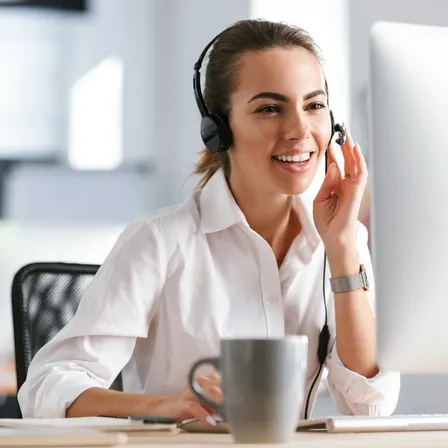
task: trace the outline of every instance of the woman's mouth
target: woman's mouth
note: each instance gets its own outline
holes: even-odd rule
[[[311,167],[311,163],[314,158],[314,152],[309,152],[305,153],[290,155],[277,155],[272,157],[273,162],[278,166],[290,172],[295,173],[305,173]]]
[[[274,159],[283,162],[292,163],[290,162],[297,163],[303,163],[309,160],[311,156],[312,153],[308,152],[306,153],[297,154],[291,155],[285,155],[273,156]]]

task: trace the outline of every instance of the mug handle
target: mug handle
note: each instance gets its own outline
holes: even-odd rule
[[[219,357],[211,357],[200,359],[194,363],[189,372],[188,381],[190,388],[199,400],[208,407],[212,409],[222,416],[223,406],[210,399],[205,395],[203,390],[195,379],[196,375],[195,374],[196,370],[202,365],[209,364],[216,368],[215,369],[219,371]]]

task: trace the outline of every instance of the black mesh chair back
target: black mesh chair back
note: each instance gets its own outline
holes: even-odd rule
[[[12,302],[17,386],[18,390],[25,381],[30,363],[37,351],[58,333],[75,315],[77,308],[86,288],[98,270],[99,265],[89,265],[61,263],[47,263],[42,262],[25,265],[15,274],[12,285]],[[111,389],[122,390],[121,374],[112,384]]]

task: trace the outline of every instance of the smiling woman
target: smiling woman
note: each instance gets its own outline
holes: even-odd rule
[[[271,179],[276,164],[290,172],[309,172],[309,179],[299,178],[301,185],[286,185],[284,176],[277,179],[277,188],[293,194],[301,193],[308,187],[307,180],[311,181],[323,154],[319,147],[325,149],[331,137],[330,119],[327,108],[327,88],[321,65],[322,58],[319,49],[307,32],[299,28],[278,25],[274,30],[269,21],[243,21],[237,26],[231,27],[222,34],[211,50],[207,69],[204,96],[209,112],[221,115],[230,125],[233,143],[228,153],[212,153],[204,148],[194,174],[204,175],[199,185],[203,187],[219,168],[223,167],[230,179],[230,170],[246,169],[256,174],[255,183],[261,179],[264,186],[273,188],[265,183],[267,170]],[[292,124],[299,108],[306,110],[309,116],[314,116],[315,126],[324,130],[323,134],[316,129],[313,133],[313,142],[306,145],[297,145],[292,142],[279,144],[281,129]],[[289,165],[275,160],[274,156],[300,157],[300,161],[288,160]],[[251,157],[252,151],[256,151],[257,159]],[[304,133],[311,133],[311,129],[306,129]],[[244,162],[249,157],[249,166]],[[319,142],[314,139],[318,134]],[[264,164],[260,157],[264,155]],[[309,158],[302,159],[309,153]],[[292,177],[289,182],[296,182]]]
[[[282,338],[289,334],[307,336],[309,348],[304,402],[297,418],[307,418],[311,414],[324,364],[328,369],[328,384],[339,411],[344,414],[392,414],[398,400],[399,374],[378,371],[375,355],[374,283],[366,229],[356,220],[367,177],[367,169],[361,152],[347,129],[335,127],[328,105],[328,91],[318,50],[311,37],[299,27],[259,20],[245,20],[230,26],[213,41],[206,73],[204,98],[200,89],[200,68],[207,46],[194,67],[194,91],[201,116],[201,133],[205,146],[195,171],[203,176],[199,186],[185,203],[139,218],[127,227],[87,290],[73,321],[37,354],[30,367],[28,378],[18,395],[24,417],[107,415],[111,416],[150,415],[183,418],[197,417],[206,424],[214,424],[211,412],[187,387],[187,375],[195,360],[219,354],[221,338]],[[301,195],[308,189],[327,151],[329,166],[323,183],[312,204]],[[222,399],[219,377],[208,371],[196,381],[214,401]],[[330,144],[335,129],[347,136],[341,143],[345,174],[337,166]],[[121,370],[125,392],[106,390]]]
[[[316,55],[303,47],[280,47],[244,54],[239,62],[237,88],[230,96],[230,107],[229,120],[233,136],[233,145],[229,151],[230,165],[230,184],[237,199],[250,189],[259,192],[260,199],[268,194],[276,194],[295,195],[303,193],[310,185],[331,138],[331,124],[327,104],[327,95],[325,91],[325,81],[320,62]],[[275,160],[275,156],[302,157],[309,155],[305,162],[290,161],[286,162]]]
[[[314,150],[304,149],[296,148],[298,149],[286,150],[272,156],[273,160],[280,163],[279,166],[293,173],[306,173],[311,167],[312,158],[316,151]],[[274,104],[262,106],[256,110],[256,113],[263,114],[267,116],[274,114],[279,114],[285,111],[292,101],[286,96],[278,93],[270,92],[261,92],[250,99],[248,103],[258,100],[273,100]],[[323,89],[318,89],[304,95],[303,102],[311,102],[305,106],[309,112],[316,112],[326,108],[326,102],[327,94]],[[314,103],[309,101],[315,99]],[[284,103],[283,107],[279,105]],[[321,101],[316,100],[321,99]]]

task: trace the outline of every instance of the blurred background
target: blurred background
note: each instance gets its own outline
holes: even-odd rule
[[[14,350],[10,298],[11,281],[14,274],[25,263],[48,260],[101,263],[126,224],[137,215],[185,200],[198,180],[189,176],[201,147],[199,135],[199,117],[192,91],[193,64],[208,41],[225,27],[240,19],[261,18],[290,22],[309,31],[323,50],[330,89],[330,101],[337,121],[345,121],[369,161],[367,101],[369,27],[378,20],[448,26],[448,0],[232,0],[66,0],[0,1],[0,396],[14,395],[15,382],[13,358]],[[447,379],[444,375],[428,377],[405,375],[397,413],[447,412],[441,391]],[[328,415],[336,412],[324,386],[314,415]],[[369,221],[367,192],[360,218],[367,226]]]

